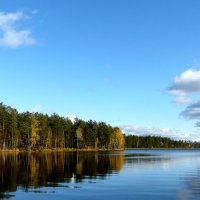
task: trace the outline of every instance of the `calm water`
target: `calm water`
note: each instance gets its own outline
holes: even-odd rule
[[[174,199],[183,200],[200,199],[200,150],[129,150],[122,152],[78,153],[37,153],[29,154],[25,153],[17,154],[0,154],[0,199],[38,199],[36,200],[44,199],[57,200],[61,199],[74,200],[99,199],[103,200],[112,199],[119,200],[140,199],[157,200]]]

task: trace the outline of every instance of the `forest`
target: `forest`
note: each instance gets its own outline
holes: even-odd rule
[[[62,117],[55,113],[50,116],[46,114],[26,112],[20,113],[15,109],[0,102],[0,149],[61,149],[59,148],[72,149],[112,149],[137,148],[191,148],[200,146],[198,142],[184,141],[178,141],[167,138],[151,136],[141,136],[127,135],[123,134],[121,129],[117,127],[113,127],[105,122],[98,122],[90,120],[86,121],[76,118],[74,123],[68,118]]]
[[[20,113],[15,109],[0,102],[0,149],[15,149],[19,148],[30,149],[36,148],[55,149],[60,148],[101,149],[124,149],[124,137],[121,130],[117,127],[113,127],[103,122],[97,122],[91,120],[87,122],[77,118],[73,124],[70,119],[62,117],[55,113],[50,116],[46,114],[38,113],[32,113],[28,112]]]
[[[186,141],[180,140],[174,140],[166,137],[154,136],[141,136],[129,135],[125,137],[125,144],[126,148],[199,148],[200,146],[200,144],[197,142]]]

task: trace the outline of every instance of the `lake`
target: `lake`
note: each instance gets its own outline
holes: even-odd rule
[[[159,200],[172,199],[183,200],[200,199],[200,150],[133,150],[92,153],[90,152],[58,153],[0,153],[0,199],[12,199],[21,200],[26,199],[43,200],[41,199],[58,200],[64,199],[73,200],[84,200],[88,199],[103,200],[111,199],[120,200],[141,200],[146,199]]]

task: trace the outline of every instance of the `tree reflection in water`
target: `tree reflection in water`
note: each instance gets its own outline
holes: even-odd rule
[[[67,153],[59,152],[47,152],[43,153],[0,153],[0,199],[12,197],[13,196],[8,193],[17,191],[19,187],[27,192],[31,188],[36,188],[48,186],[55,187],[62,183],[82,182],[85,178],[93,180],[97,178],[104,179],[112,173],[116,173],[120,171],[122,167],[124,162],[124,158],[123,154],[96,153],[80,152]]]

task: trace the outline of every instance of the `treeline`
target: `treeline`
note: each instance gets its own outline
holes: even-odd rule
[[[6,149],[29,148],[27,149],[36,148],[44,148],[48,149],[55,148],[86,148],[99,149],[97,148],[106,149],[120,149],[124,148],[124,137],[120,129],[116,127],[113,127],[103,122],[97,122],[91,120],[87,122],[77,118],[73,124],[70,119],[62,117],[55,113],[50,116],[46,114],[25,112],[24,113],[20,113],[15,109],[0,103],[0,149]]]
[[[129,135],[125,137],[125,144],[126,148],[196,148],[200,147],[200,144],[197,142],[186,141],[178,140],[180,141],[173,140],[169,138],[165,137],[153,136],[141,136]]]
[[[135,148],[200,148],[200,142],[182,141],[178,141],[163,137],[147,136],[123,135],[122,131],[117,127],[113,127],[103,122],[90,121],[86,121],[76,118],[73,124],[70,119],[54,114],[50,115],[39,113],[32,113],[28,112],[20,113],[15,109],[0,102],[0,149],[19,149],[17,148],[28,149],[38,148],[45,149],[70,148],[87,149],[112,149]]]

